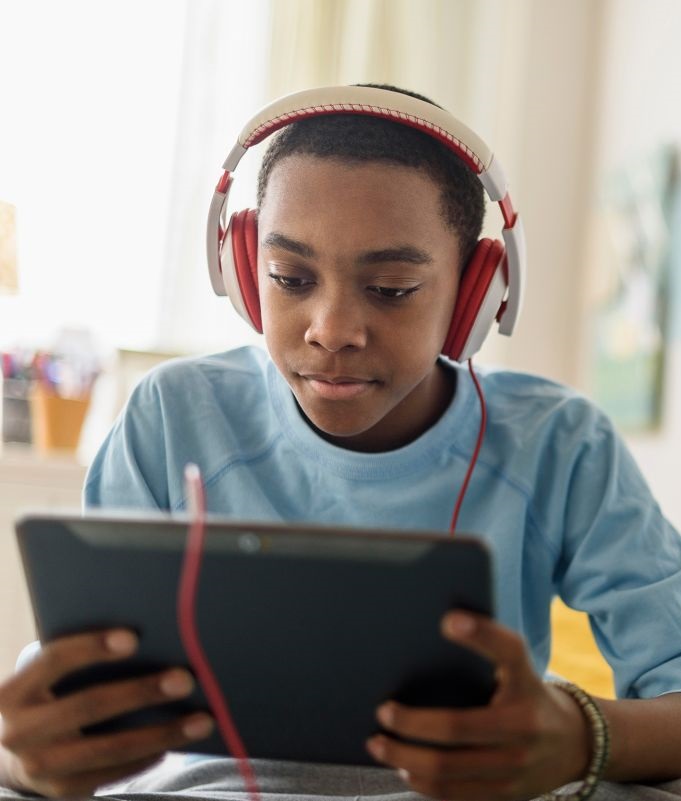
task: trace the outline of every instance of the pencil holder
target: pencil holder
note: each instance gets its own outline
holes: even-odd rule
[[[45,452],[60,450],[73,452],[77,449],[83,424],[90,404],[90,395],[80,398],[63,398],[38,382],[34,387],[30,396],[33,439],[34,446],[39,450]]]

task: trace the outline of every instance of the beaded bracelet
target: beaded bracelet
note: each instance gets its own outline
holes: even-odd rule
[[[601,710],[591,696],[575,684],[565,681],[551,681],[550,683],[572,696],[578,704],[581,711],[587,719],[592,735],[592,754],[587,773],[580,786],[573,793],[563,794],[554,791],[541,795],[541,801],[584,801],[592,796],[604,772],[610,753],[610,735],[608,723]]]

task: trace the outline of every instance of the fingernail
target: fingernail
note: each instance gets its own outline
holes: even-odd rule
[[[457,612],[449,615],[446,620],[446,628],[447,632],[455,636],[463,636],[471,634],[474,630],[476,624],[474,618],[465,614]]]
[[[372,738],[366,742],[366,746],[369,751],[373,757],[381,761],[385,756],[386,751],[384,742],[379,738]]]
[[[137,645],[137,638],[132,632],[125,630],[115,630],[106,634],[105,642],[106,646],[111,653],[122,654],[120,655],[133,653]]]
[[[407,782],[410,780],[410,775],[408,771],[406,769],[400,768],[397,772],[401,779]]]
[[[378,708],[377,713],[377,718],[382,725],[389,727],[393,724],[394,720],[394,710],[391,704],[383,704]]]
[[[173,697],[180,697],[188,695],[193,689],[194,685],[193,679],[186,671],[180,670],[174,670],[164,675],[160,683],[160,688],[164,694]]]
[[[191,739],[202,739],[208,736],[212,732],[214,727],[213,720],[205,715],[189,719],[183,726],[183,732],[185,736]]]

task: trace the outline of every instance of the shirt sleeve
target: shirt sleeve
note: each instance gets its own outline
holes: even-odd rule
[[[98,451],[86,475],[82,499],[84,508],[102,507],[124,509],[169,509],[169,500],[163,402],[158,384],[152,373],[138,385]]]
[[[583,437],[571,470],[564,510],[564,537],[556,576],[558,592],[569,606],[587,612],[597,644],[613,670],[618,697],[647,698],[681,690],[681,536],[663,516],[633,458],[607,418],[595,411],[587,437]]]

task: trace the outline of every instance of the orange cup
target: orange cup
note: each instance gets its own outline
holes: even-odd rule
[[[67,398],[59,396],[41,384],[35,384],[30,396],[33,445],[43,452],[62,450],[73,452],[77,449],[83,424],[90,404],[90,395],[80,398]]]

